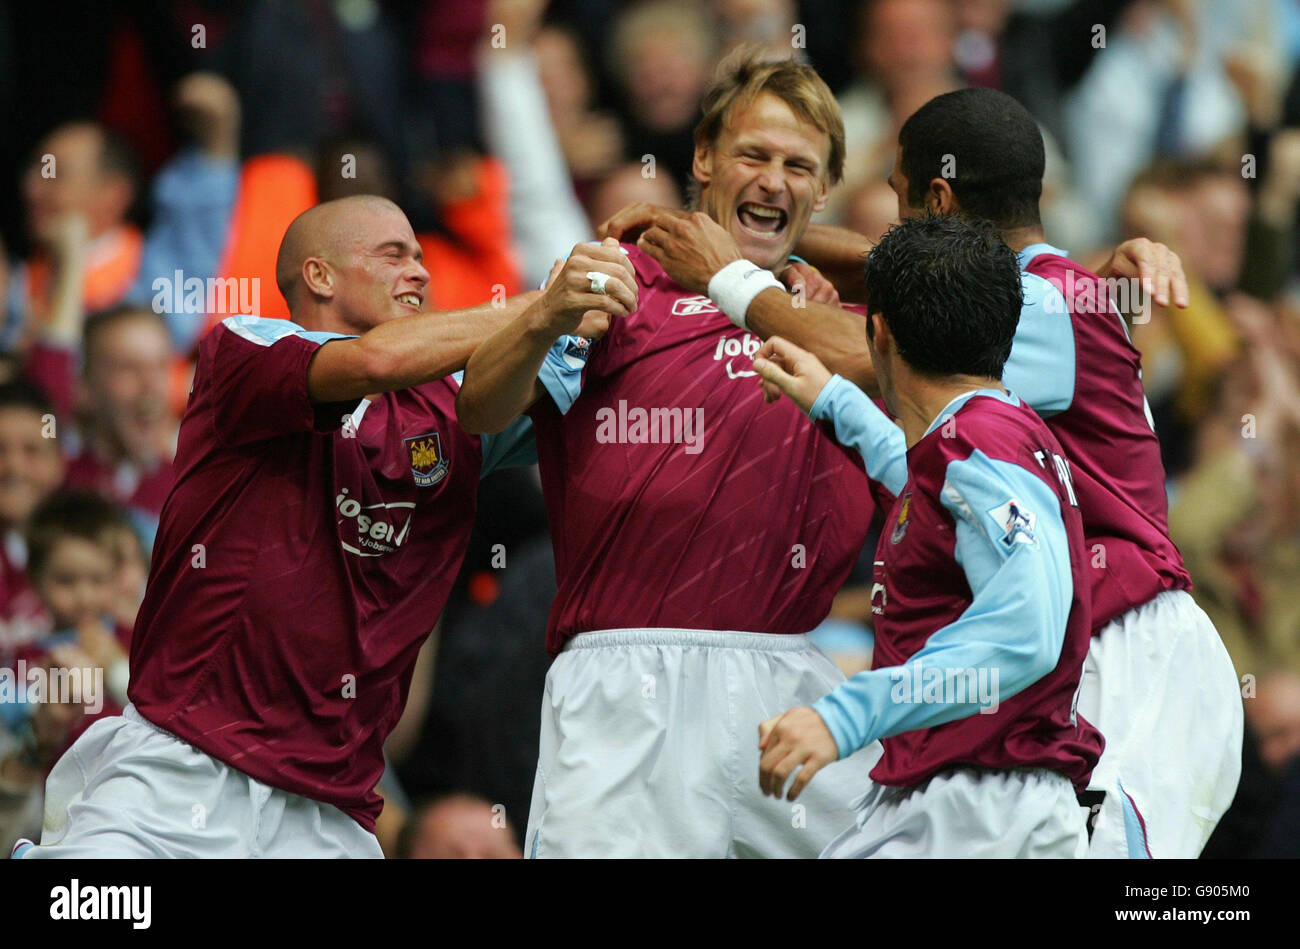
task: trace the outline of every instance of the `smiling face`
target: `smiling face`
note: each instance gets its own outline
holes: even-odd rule
[[[349,211],[346,232],[348,236],[333,264],[333,302],[342,320],[355,332],[363,332],[388,320],[424,311],[429,275],[422,263],[422,251],[404,214],[394,207],[390,209],[363,207]]]
[[[84,383],[86,403],[97,428],[109,438],[113,452],[142,464],[152,463],[164,449],[175,422],[169,400],[174,353],[165,327],[156,315],[149,311],[140,311],[138,315],[123,317],[97,331],[87,352]]]
[[[831,145],[829,134],[797,116],[785,100],[763,91],[747,107],[737,106],[711,145],[696,149],[693,171],[701,186],[701,208],[730,232],[744,256],[765,269],[773,269],[784,262],[807,227],[812,214],[825,206],[829,190],[828,164]]]
[[[358,335],[386,321],[423,312],[430,277],[422,262],[422,250],[405,215],[393,201],[374,195],[356,195],[328,201],[303,212],[288,226],[276,260],[276,281],[296,322],[308,329]]]

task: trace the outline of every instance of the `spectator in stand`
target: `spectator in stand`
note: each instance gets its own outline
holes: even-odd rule
[[[229,36],[213,52],[211,65],[232,82],[244,106],[241,153],[251,156],[272,152],[311,155],[324,143],[343,134],[360,134],[379,141],[402,175],[407,167],[405,123],[412,113],[404,87],[409,61],[402,53],[401,28],[384,3],[327,3],[314,0],[247,0]]]
[[[71,311],[74,317],[113,306],[124,299],[139,271],[144,240],[139,230],[126,219],[136,195],[137,174],[134,156],[121,138],[90,122],[78,122],[58,127],[38,145],[22,181],[29,234],[35,248],[30,258],[14,267],[9,278],[6,313],[0,329],[0,348],[26,352],[48,332],[56,333],[55,346],[70,342],[58,336],[61,311]]]
[[[1190,465],[1194,424],[1206,415],[1223,372],[1237,354],[1239,338],[1223,305],[1222,294],[1237,282],[1250,199],[1239,176],[1234,180],[1208,160],[1194,163],[1169,161],[1152,166],[1135,180],[1123,207],[1124,236],[1145,235],[1167,244],[1180,255],[1189,283],[1189,306],[1182,310],[1154,309],[1131,329],[1134,343],[1143,355],[1143,381],[1160,439],[1166,471],[1175,479]]]
[[[551,121],[570,172],[579,191],[585,191],[591,182],[611,171],[623,158],[623,137],[619,121],[613,114],[593,110],[594,82],[576,35],[565,27],[547,26],[539,31],[533,43],[541,84],[545,93]]]
[[[1292,670],[1262,672],[1261,676],[1243,676],[1243,701],[1246,723],[1243,745],[1242,777],[1237,794],[1201,855],[1203,859],[1266,857],[1300,857],[1300,677]]]
[[[52,407],[40,392],[23,383],[0,384],[0,665],[7,665],[16,649],[50,631],[49,616],[30,582],[26,568],[28,557],[24,531],[31,515],[38,505],[56,491],[64,476],[65,464],[56,439],[57,430]]]
[[[648,0],[624,7],[615,23],[608,48],[608,66],[619,84],[627,118],[628,154],[637,159],[646,154],[655,155],[658,165],[670,171],[676,181],[687,182],[693,180],[691,172],[694,153],[693,129],[698,118],[702,93],[717,61],[714,31],[702,4],[691,0]]]
[[[515,833],[500,807],[474,795],[463,793],[452,793],[436,799],[416,809],[408,819],[399,837],[397,857],[418,859],[521,859],[523,855],[515,840]]]
[[[1225,373],[1242,350],[1247,323],[1254,323],[1258,302],[1276,300],[1287,282],[1295,240],[1295,222],[1300,193],[1300,130],[1283,130],[1272,139],[1262,177],[1253,199],[1238,159],[1225,163],[1212,158],[1164,160],[1143,171],[1131,185],[1123,207],[1123,228],[1126,236],[1141,234],[1166,243],[1180,254],[1188,278],[1191,304],[1184,310],[1151,309],[1148,320],[1133,327],[1133,339],[1144,355],[1144,380],[1169,473],[1175,477],[1189,466],[1195,427],[1209,414]]]
[[[859,191],[887,180],[894,162],[899,128],[918,108],[936,96],[967,85],[957,58],[960,7],[945,0],[868,0],[859,7],[857,51],[859,77],[837,96],[844,115],[847,149],[844,184],[832,192],[826,208],[815,220],[820,223],[844,223],[852,211],[849,206]],[[1077,201],[1065,157],[1050,130],[1043,127],[1045,166],[1040,210],[1046,227],[1063,246],[1089,248],[1095,244],[1098,229],[1092,225],[1090,212]],[[971,79],[971,85],[988,85]]]
[[[40,833],[42,821],[42,785],[48,765],[48,749],[65,744],[70,719],[82,713],[80,707],[58,703],[40,703],[32,706],[30,725],[20,736],[0,726],[0,850],[8,852],[18,840]]]
[[[96,490],[126,508],[151,547],[161,509],[174,480],[173,459],[179,423],[169,398],[174,354],[163,318],[151,310],[123,306],[94,317],[86,323],[84,338],[84,367],[81,379],[79,442],[68,461],[67,484],[71,487]]]
[[[283,298],[275,291],[274,265],[279,237],[296,216],[318,202],[313,168],[304,158],[288,153],[257,154],[241,162],[238,146],[243,113],[235,88],[224,78],[212,72],[195,72],[181,79],[175,90],[176,115],[191,142],[161,169],[153,187],[153,222],[148,235],[141,270],[127,301],[163,314],[184,371],[178,369],[171,399],[176,413],[183,411],[189,387],[188,366],[182,360],[191,355],[200,337],[227,316],[244,313],[269,318],[289,318]],[[197,298],[190,295],[192,285],[203,288]]]
[[[879,241],[887,229],[898,221],[897,196],[885,179],[867,183],[850,194],[845,202],[843,226],[866,237],[874,243]]]
[[[766,51],[774,58],[796,58],[806,63],[807,29],[802,34],[797,31],[797,12],[794,0],[714,0],[713,5],[719,37],[717,59],[723,58],[738,46],[749,45],[758,47]]]
[[[206,282],[220,274],[239,188],[240,103],[232,85],[214,73],[198,72],[185,77],[177,86],[175,100],[179,120],[192,139],[158,174],[152,186],[153,221],[146,238],[140,272],[127,297],[130,303],[149,307],[156,298],[170,303],[174,298],[170,290],[179,270],[184,281],[194,277]],[[193,349],[204,326],[204,313],[179,311],[168,305],[161,307],[176,352],[187,356]],[[160,287],[168,290],[160,297]]]
[[[1065,131],[1059,103],[1063,95],[1083,77],[1122,13],[1135,0],[1073,0],[1046,10],[1023,9],[1029,4],[1016,4],[1009,0],[954,0],[957,30],[954,46],[955,61],[962,78],[971,85],[998,89],[1007,92],[1027,107],[1055,138]]]
[[[615,213],[630,204],[640,202],[676,209],[682,207],[682,194],[667,169],[659,169],[656,164],[629,162],[610,171],[591,191],[586,203],[592,232]]]
[[[488,18],[489,0],[405,0],[387,4],[402,19],[403,45],[408,46],[414,78],[414,90],[421,107],[402,117],[415,155],[434,150],[451,153],[477,143],[478,114],[474,104],[474,51],[477,38],[486,27],[503,21]],[[512,44],[516,37],[506,34],[505,41]]]
[[[489,9],[488,22],[504,27],[505,45],[493,44],[491,32],[483,34],[478,53],[478,78],[484,139],[490,153],[504,162],[509,182],[509,219],[525,286],[536,287],[546,279],[557,257],[567,254],[573,246],[591,238],[590,225],[574,191],[573,182],[542,91],[538,62],[532,46],[546,5],[545,0],[494,0]]]
[[[110,613],[118,630],[128,633],[133,630],[137,614],[143,599],[149,569],[150,557],[138,530],[130,523],[127,515],[121,524],[109,530],[108,541],[113,551],[115,565]]]
[[[1115,235],[1125,191],[1138,172],[1159,158],[1202,155],[1241,129],[1248,115],[1225,65],[1233,55],[1249,50],[1253,58],[1274,60],[1281,55],[1281,35],[1275,24],[1275,4],[1258,0],[1143,0],[1129,4],[1104,38],[1105,44],[1075,89],[1061,101],[1062,114],[1069,117],[1062,134],[1073,164],[1077,186],[1102,229],[1100,239],[1107,242]]]
[[[535,713],[542,701],[550,657],[536,646],[545,632],[550,605],[556,591],[553,556],[535,475],[518,471],[481,486],[482,503],[462,572],[443,615],[433,681],[423,683],[427,703],[418,744],[408,750],[403,760],[396,760],[404,785],[419,799],[459,789],[470,790],[504,806],[505,815],[520,817],[511,829],[521,847],[537,766],[540,717]],[[508,550],[508,564],[503,569],[492,551]]]
[[[1242,336],[1244,354],[1223,375],[1217,405],[1198,429],[1195,464],[1180,480],[1170,512],[1171,532],[1195,581],[1194,595],[1218,628],[1240,675],[1279,667],[1300,670],[1300,592],[1294,580],[1300,573],[1300,345],[1290,316],[1246,296],[1233,299],[1232,317]]]
[[[910,114],[934,96],[960,87],[951,52],[955,27],[951,5],[945,0],[872,0],[861,5],[858,12],[857,79],[837,95],[843,114],[847,139],[844,185],[832,192],[828,207],[819,220],[830,222],[841,220],[843,205],[851,193],[869,182],[883,181],[889,176],[895,157],[898,129]]]
[[[39,797],[47,770],[71,742],[97,718],[119,714],[127,701],[129,629],[118,625],[113,616],[115,580],[120,568],[117,546],[122,531],[129,531],[123,512],[96,494],[72,492],[49,497],[32,515],[27,532],[30,578],[52,622],[52,631],[16,652],[11,668],[74,670],[78,695],[29,693],[30,674],[15,676],[20,688],[13,701],[0,701],[0,722],[11,746],[0,754],[0,824],[4,813],[26,813],[28,805],[20,803],[24,794]],[[0,846],[12,846],[13,839],[0,841]]]
[[[1256,696],[1246,702],[1247,721],[1255,734],[1266,773],[1278,784],[1278,804],[1263,822],[1262,840],[1252,856],[1267,858],[1300,858],[1300,675],[1293,669],[1264,674],[1258,682]]]
[[[1293,672],[1279,672],[1266,675],[1258,681],[1256,697],[1247,703],[1247,719],[1257,738],[1260,754],[1265,763],[1273,772],[1280,774],[1293,764],[1300,763],[1300,674]]]
[[[102,670],[106,692],[97,697],[109,699],[103,707],[119,710],[126,703],[127,655],[132,629],[121,626],[113,616],[117,577],[121,566],[118,546],[121,533],[130,530],[124,511],[94,492],[67,491],[52,496],[33,512],[27,531],[30,578],[52,620],[52,631],[24,655],[30,666],[45,654],[67,647],[66,657],[80,661],[54,663],[61,666]]]

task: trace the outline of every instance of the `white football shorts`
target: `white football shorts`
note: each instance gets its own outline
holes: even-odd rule
[[[1088,789],[1106,792],[1095,819],[1088,856],[1111,858],[1197,858],[1235,793],[1240,775],[1244,709],[1235,669],[1214,625],[1186,591],[1168,591],[1108,623],[1092,641],[1085,665],[1077,711],[1102,732],[1106,745]]]
[[[543,699],[539,759],[525,845],[532,857],[647,857],[658,858],[815,857],[852,819],[850,803],[871,785],[868,775],[882,751],[877,742],[822,770],[794,803],[761,795],[758,783],[758,724],[795,706],[811,705],[844,680],[834,662],[802,635],[663,629],[632,629],[582,633],[570,640],[548,672]]]
[[[1062,774],[1043,769],[984,770],[961,768],[942,771],[920,785],[905,788],[876,785],[854,802],[855,824],[833,841],[821,855],[825,858],[1057,858],[1073,859],[1087,856],[1087,811],[1079,805],[1072,783]]]
[[[129,704],[121,716],[101,719],[90,726],[57,762],[46,780],[44,817],[40,845],[20,841],[13,854],[15,858],[300,858],[355,857],[383,858],[377,839],[339,808],[265,785],[210,756],[147,721]]]

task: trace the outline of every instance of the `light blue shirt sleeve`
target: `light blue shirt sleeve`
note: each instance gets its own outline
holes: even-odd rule
[[[483,460],[480,478],[484,477],[496,470],[511,467],[525,467],[537,463],[537,455],[531,419],[522,415],[500,433],[483,435],[481,441]]]
[[[583,373],[591,350],[592,342],[584,338],[568,335],[559,337],[545,358],[539,370],[538,378],[552,398],[562,414],[566,414],[581,393]]]
[[[1002,380],[1005,387],[1014,392],[1043,418],[1067,410],[1073,402],[1076,371],[1076,353],[1072,322],[1064,296],[1056,286],[1039,275],[1021,272],[1024,300],[1010,355],[1004,367]]]
[[[894,495],[900,494],[907,483],[906,440],[901,428],[888,418],[864,392],[852,383],[836,374],[823,388],[808,413],[813,421],[832,421],[838,442],[857,451],[863,458],[868,476],[883,485]]]
[[[948,464],[941,502],[956,522],[955,555],[973,594],[972,602],[957,620],[931,634],[924,647],[902,665],[866,671],[853,676],[813,706],[827,724],[843,758],[872,741],[916,729],[930,728],[979,713],[987,714],[1052,671],[1060,659],[1073,593],[1068,540],[1057,495],[1032,472],[974,451],[969,458]],[[918,696],[915,683],[926,686]]]
[[[276,318],[266,318],[255,315],[239,314],[223,319],[222,325],[234,333],[251,342],[264,346],[269,346],[281,339],[290,336],[297,336],[318,344],[323,344],[331,340],[356,338],[355,336],[324,331],[310,331],[293,322]]]
[[[164,277],[171,284],[178,269],[186,280],[197,277],[203,281],[218,275],[238,192],[240,166],[238,161],[215,159],[194,148],[188,148],[159,172],[153,188],[154,219],[146,238],[139,274],[126,299],[136,305],[149,306],[155,295],[154,281]],[[163,313],[177,351],[188,352],[196,342],[204,324],[203,313],[170,312],[170,308]]]

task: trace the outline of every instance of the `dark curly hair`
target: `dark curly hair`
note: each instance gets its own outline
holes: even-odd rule
[[[964,374],[1001,379],[1004,362],[1009,356],[1023,301],[1021,278],[1017,257],[992,223],[963,217],[934,215],[910,219],[891,228],[869,255],[864,272],[871,313],[880,313],[897,343],[899,355],[914,370],[934,377]]]

